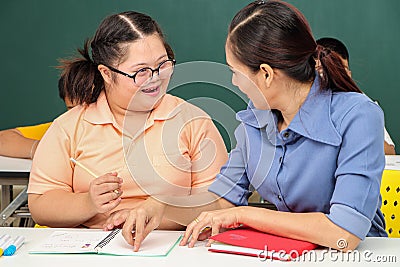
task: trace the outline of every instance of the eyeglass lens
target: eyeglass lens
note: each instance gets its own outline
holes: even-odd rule
[[[144,68],[140,70],[136,73],[135,79],[135,83],[139,85],[140,85],[152,78],[154,72],[158,72],[157,73],[160,79],[164,79],[168,78],[172,75],[173,71],[174,64],[172,60],[167,60],[160,64],[157,69],[153,70],[150,68]]]

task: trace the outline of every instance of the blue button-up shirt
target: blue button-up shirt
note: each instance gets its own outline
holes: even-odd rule
[[[237,205],[248,205],[247,200],[251,193],[251,187],[255,188],[264,199],[273,204],[281,211],[298,212],[322,212],[335,224],[362,239],[366,236],[386,236],[384,219],[381,212],[380,182],[385,163],[383,144],[384,136],[384,122],[383,113],[380,107],[363,94],[351,92],[335,92],[319,89],[319,81],[316,79],[305,101],[287,128],[279,133],[276,126],[277,118],[275,111],[257,110],[250,104],[247,110],[241,111],[237,114],[237,119],[241,122],[235,132],[237,146],[231,152],[228,161],[209,190]]]

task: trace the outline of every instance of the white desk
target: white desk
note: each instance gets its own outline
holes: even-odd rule
[[[400,155],[386,155],[385,158],[385,169],[388,170],[400,170]]]
[[[348,254],[339,254],[339,252],[334,256],[327,254],[323,257],[324,250],[320,249],[316,251],[322,261],[315,263],[308,261],[291,262],[269,261],[271,260],[263,261],[254,257],[224,254],[208,252],[203,243],[194,248],[176,246],[167,257],[156,258],[148,257],[114,256],[110,256],[91,254],[59,255],[37,255],[29,254],[28,251],[42,241],[54,231],[61,229],[49,228],[20,228],[16,227],[8,228],[0,228],[0,229],[0,234],[7,233],[13,236],[22,235],[26,237],[26,243],[12,256],[4,256],[0,258],[0,266],[5,267],[14,267],[21,266],[32,267],[55,266],[59,267],[102,266],[150,266],[197,267],[211,267],[216,266],[221,267],[276,266],[308,266],[312,265],[335,266],[363,266],[371,260],[369,266],[398,266],[400,261],[400,239],[380,238],[368,238],[361,243],[357,251],[361,256],[359,261],[353,261],[354,258]],[[384,259],[392,261],[389,263],[378,263],[373,261],[379,259]],[[341,256],[345,256],[343,261]],[[347,260],[349,255],[350,260]]]
[[[1,206],[0,210],[1,214],[0,221],[3,222],[10,216],[15,209],[19,207],[20,203],[28,198],[24,190],[13,202],[13,206],[10,208],[10,203],[13,199],[12,189],[14,185],[27,185],[28,183],[29,177],[32,161],[28,159],[23,159],[0,156],[0,174],[1,196]],[[4,225],[1,222],[0,225]]]

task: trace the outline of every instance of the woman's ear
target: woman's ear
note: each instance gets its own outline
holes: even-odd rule
[[[101,64],[99,64],[98,67],[98,69],[103,78],[105,82],[106,83],[111,84],[112,82],[112,74],[110,70],[105,66]]]
[[[262,74],[265,78],[265,82],[267,87],[271,87],[270,86],[274,77],[274,73],[273,70],[270,65],[264,63],[260,65],[260,70]]]

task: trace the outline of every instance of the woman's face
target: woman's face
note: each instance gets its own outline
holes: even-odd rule
[[[243,93],[247,95],[257,109],[270,109],[269,105],[263,91],[263,81],[265,81],[264,77],[265,77],[261,71],[254,73],[246,66],[241,63],[233,54],[230,49],[228,43],[225,47],[226,55],[226,61],[230,68],[232,72],[232,84],[238,87]]]
[[[153,77],[145,80],[142,84],[143,77],[143,68],[157,69],[161,63],[168,59],[167,53],[164,45],[158,34],[153,34],[126,45],[127,53],[122,63],[114,67],[119,70],[130,75],[140,71],[136,76],[136,82],[139,82],[140,84],[135,83],[133,79],[114,72],[115,79],[109,83],[108,88],[106,88],[107,96],[110,105],[115,105],[124,110],[136,112],[148,112],[155,108],[165,94],[170,79],[170,75],[163,75],[159,76],[157,72],[153,72]],[[166,70],[163,65],[160,71],[170,72],[170,68]]]

